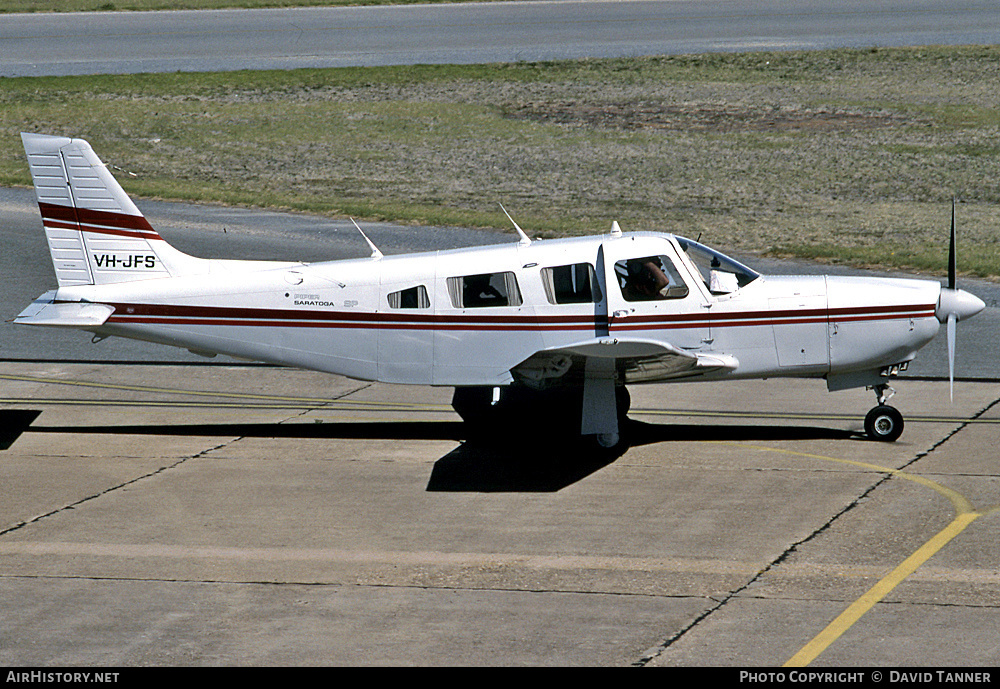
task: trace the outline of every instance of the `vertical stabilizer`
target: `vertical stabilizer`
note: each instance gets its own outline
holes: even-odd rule
[[[170,247],[151,226],[85,140],[26,133],[21,134],[59,286],[113,283],[173,276],[198,271],[196,266],[201,260],[186,255]]]

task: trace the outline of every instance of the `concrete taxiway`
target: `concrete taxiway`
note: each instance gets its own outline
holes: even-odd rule
[[[959,382],[951,405],[946,382],[900,381],[894,402],[908,419],[904,436],[892,445],[863,440],[860,423],[874,396],[859,390],[828,394],[822,382],[770,381],[633,387],[633,447],[619,457],[590,457],[574,444],[548,435],[545,418],[528,418],[488,439],[469,439],[449,404],[451,390],[369,384],[319,374],[260,366],[15,362],[0,367],[0,629],[0,665],[24,665],[722,665],[985,666],[1000,663],[995,632],[1000,613],[1000,497],[996,445],[1000,423],[1000,384]]]

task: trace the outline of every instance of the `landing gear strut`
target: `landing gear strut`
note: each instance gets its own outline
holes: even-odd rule
[[[598,450],[603,451],[616,451],[628,446],[629,439],[626,432],[627,416],[631,403],[631,397],[624,385],[615,386],[615,402],[617,418],[617,430],[610,433],[601,433],[591,436]]]
[[[865,419],[865,430],[868,437],[872,440],[886,442],[893,442],[899,438],[903,430],[904,424],[902,414],[895,408],[886,404],[886,400],[894,394],[892,388],[885,384],[874,385],[878,405],[868,412]]]

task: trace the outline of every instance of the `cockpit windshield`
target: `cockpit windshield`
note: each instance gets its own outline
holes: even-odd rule
[[[760,277],[758,273],[731,258],[695,241],[680,237],[676,237],[681,248],[699,273],[712,294],[718,295],[731,293],[743,287]]]

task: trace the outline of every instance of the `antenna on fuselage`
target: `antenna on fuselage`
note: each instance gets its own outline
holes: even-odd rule
[[[501,202],[500,206],[503,211],[515,228],[520,236],[519,244],[526,246],[530,244],[531,240],[517,223],[505,209]]]
[[[367,243],[372,250],[371,258],[376,259],[380,259],[384,256],[381,252],[368,237],[353,218],[351,218],[352,223],[353,223]]]
[[[613,237],[622,237],[622,231],[618,222],[617,221],[613,221],[611,230],[610,235]]]

